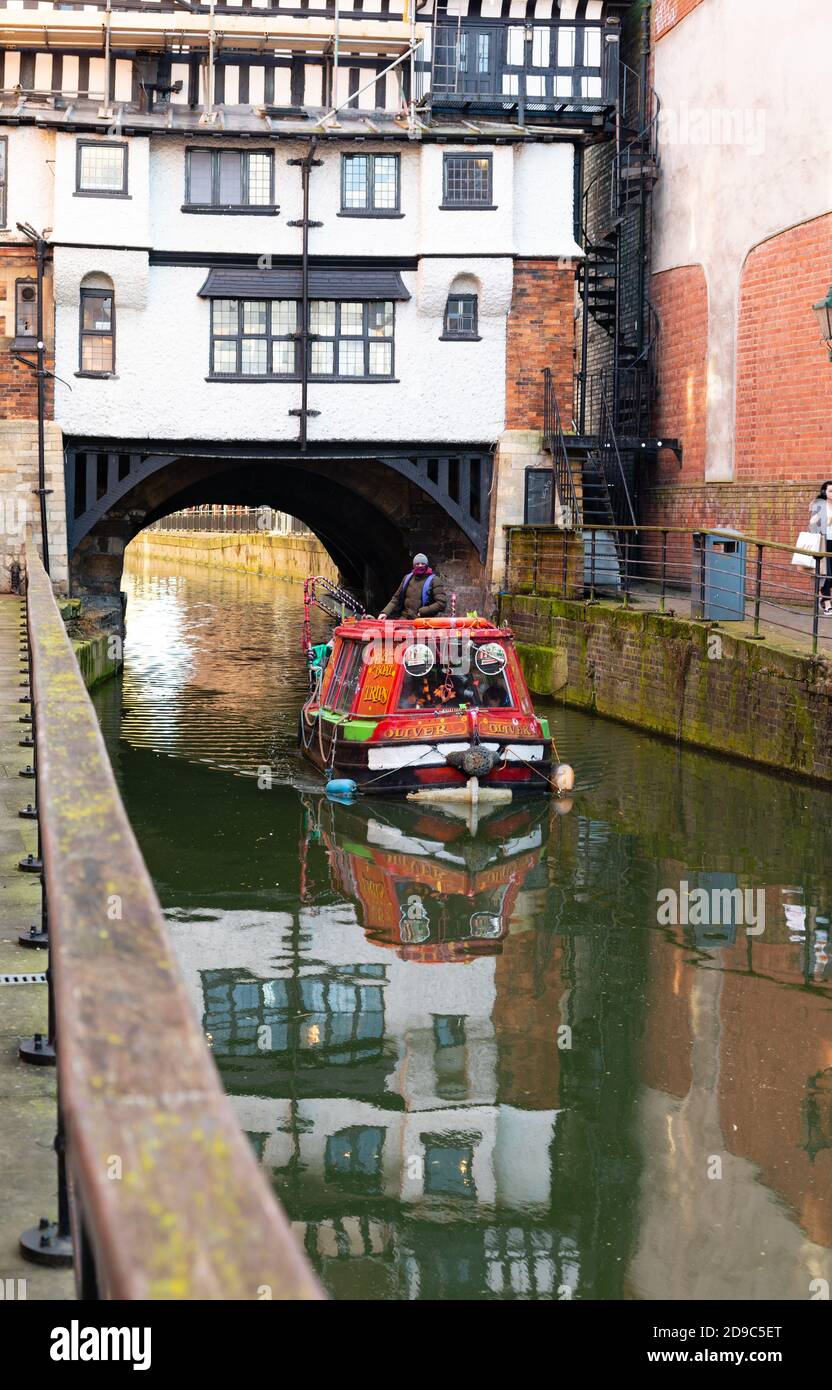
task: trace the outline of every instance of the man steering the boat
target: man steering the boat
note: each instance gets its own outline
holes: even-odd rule
[[[429,618],[439,616],[446,611],[446,591],[439,576],[431,569],[427,555],[418,552],[413,558],[413,569],[406,575],[389,602],[379,615],[379,619],[414,618]]]

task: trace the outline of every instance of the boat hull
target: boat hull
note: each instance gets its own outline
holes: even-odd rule
[[[338,742],[332,759],[332,738],[326,730],[319,741],[314,728],[300,746],[304,755],[323,775],[352,779],[363,793],[387,796],[406,796],[411,793],[465,789],[470,780],[463,771],[445,762],[443,751],[455,752],[465,745],[458,739],[427,742],[402,743],[393,748],[373,743]],[[552,761],[548,741],[529,740],[527,745],[517,739],[507,740],[483,739],[484,747],[497,752],[497,764],[491,772],[477,779],[480,791],[505,790],[516,796],[549,794],[551,790]]]

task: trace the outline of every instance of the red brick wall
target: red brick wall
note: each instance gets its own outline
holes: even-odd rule
[[[658,393],[654,420],[656,437],[678,438],[683,444],[683,466],[680,470],[674,456],[666,453],[662,456],[656,481],[689,482],[704,480],[706,437],[708,322],[708,292],[703,266],[691,265],[660,273],[652,277],[652,299],[659,317],[660,329],[658,352]]]
[[[36,261],[29,245],[10,244],[0,249],[0,419],[31,419],[37,416],[37,378],[32,370],[13,358],[10,352],[15,330],[15,283],[18,278],[36,278]],[[51,279],[48,268],[44,291],[44,319],[47,348],[52,346],[52,314]],[[46,380],[46,416],[51,419],[53,412],[54,382],[51,377]],[[51,370],[54,365],[52,354],[48,350],[45,363]]]
[[[28,419],[37,418],[37,379],[34,371],[12,358],[8,351],[0,351],[0,419]],[[54,378],[48,377],[45,384],[46,418],[53,418]],[[53,358],[47,353],[46,366],[51,370],[54,365]],[[29,357],[34,361],[34,353],[29,353]]]
[[[543,427],[543,368],[550,367],[565,429],[571,417],[574,347],[574,266],[572,262],[517,260],[514,265],[513,297],[507,327],[506,429],[536,430]]]
[[[812,304],[824,297],[832,277],[832,218],[832,213],[784,232],[750,252],[741,278],[738,320],[735,479],[739,484],[748,481],[805,480],[814,484],[832,475],[832,366],[820,342]]]
[[[653,23],[654,39],[660,39],[698,6],[703,0],[654,0],[653,11]]]

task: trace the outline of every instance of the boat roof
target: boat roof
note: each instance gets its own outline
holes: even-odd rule
[[[381,636],[411,635],[416,640],[431,633],[450,634],[468,634],[475,639],[513,643],[514,639],[512,631],[507,628],[494,626],[485,619],[473,619],[447,616],[429,619],[398,619],[382,620],[370,617],[340,624],[335,628],[335,635],[347,639],[364,641]]]

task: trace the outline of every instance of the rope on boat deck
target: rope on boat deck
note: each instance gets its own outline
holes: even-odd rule
[[[389,775],[390,771],[400,771],[413,766],[429,753],[434,751],[441,754],[441,751],[435,743],[426,747],[419,756],[395,769],[385,769],[377,778],[369,779],[360,784],[360,790]]]
[[[522,763],[532,771],[545,782],[549,788],[559,795],[559,790],[554,782],[537,768],[530,762],[519,755],[515,750],[512,761],[518,761]],[[555,744],[554,739],[551,739],[552,746],[559,763],[560,759]],[[504,756],[501,766],[504,769],[507,765],[508,759]]]

